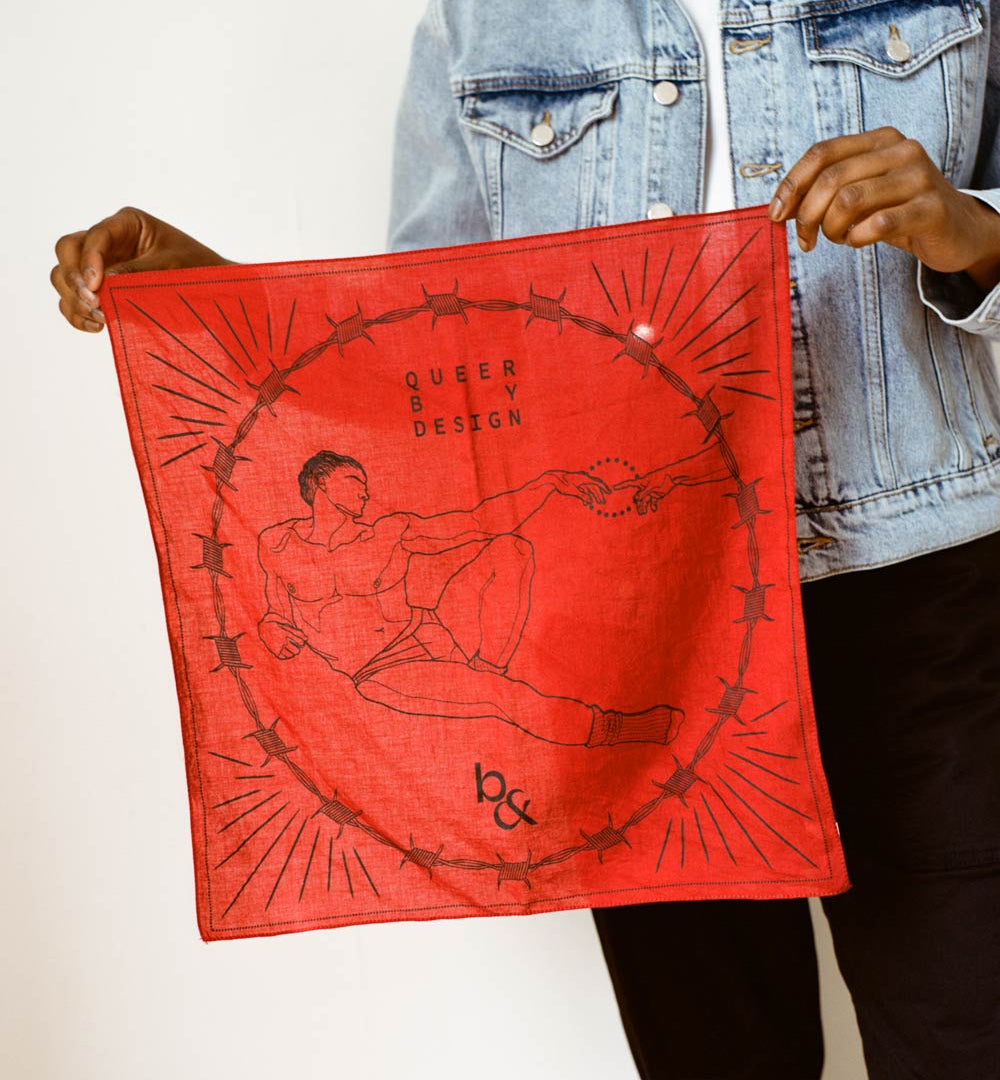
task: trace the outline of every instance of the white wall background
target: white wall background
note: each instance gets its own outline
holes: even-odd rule
[[[516,1073],[520,1079],[631,1080],[635,1075],[588,913],[364,927],[204,946],[196,932],[180,730],[152,545],[127,438],[106,335],[84,336],[61,322],[48,280],[54,240],[127,204],[140,205],[239,261],[330,257],[383,250],[392,124],[412,30],[425,0],[385,0],[377,4],[205,0],[146,5],[139,0],[7,4],[0,42],[0,273],[5,331],[0,461],[4,507],[0,541],[0,698],[4,727],[0,813],[0,947],[0,1074],[13,1080],[151,1080],[350,1076],[354,1080],[500,1080]],[[824,1080],[862,1080],[856,1031],[821,928],[829,1060]]]

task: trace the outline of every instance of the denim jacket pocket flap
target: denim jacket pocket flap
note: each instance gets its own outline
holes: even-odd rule
[[[982,32],[981,24],[968,0],[939,0],[935,2],[917,2],[913,0],[885,0],[879,3],[834,15],[813,15],[804,21],[807,54],[812,61],[847,62],[890,77],[904,77],[919,69],[956,43],[975,37]]]
[[[618,94],[618,86],[617,82],[571,90],[515,89],[466,94],[462,97],[460,119],[464,125],[498,139],[538,160],[554,157],[578,141],[590,126],[612,114]]]

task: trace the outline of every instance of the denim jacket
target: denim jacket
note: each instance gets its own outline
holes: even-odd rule
[[[417,31],[397,127],[389,246],[401,250],[617,223],[657,214],[699,212],[703,201],[707,109],[703,49],[680,4],[667,0],[433,0]],[[1000,530],[1000,387],[987,338],[1000,338],[1000,288],[985,297],[965,275],[938,275],[886,243],[855,251],[820,239],[815,251],[801,253],[790,235],[797,505],[800,564],[803,580],[893,562]],[[737,207],[768,202],[784,172],[817,140],[891,124],[920,141],[949,180],[1000,210],[1000,30],[990,25],[990,6],[973,0],[720,0],[734,190]],[[551,130],[533,139],[532,130],[544,119]]]

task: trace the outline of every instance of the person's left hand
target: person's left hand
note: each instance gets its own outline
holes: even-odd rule
[[[912,254],[930,269],[945,272],[966,272],[986,292],[1000,282],[1000,215],[982,201],[959,191],[945,178],[919,142],[907,138],[891,126],[855,135],[842,136],[814,144],[783,178],[770,205],[770,215],[777,223],[795,218],[799,245],[804,252],[814,249],[819,230],[832,242],[858,248],[882,241]]]

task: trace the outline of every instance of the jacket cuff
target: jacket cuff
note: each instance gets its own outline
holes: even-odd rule
[[[971,333],[1000,339],[1000,284],[989,293],[985,293],[964,273],[944,273],[932,270],[918,262],[917,275],[917,287],[922,302],[939,316],[943,322]],[[962,189],[963,193],[976,197],[1000,214],[1000,188],[982,191]]]

